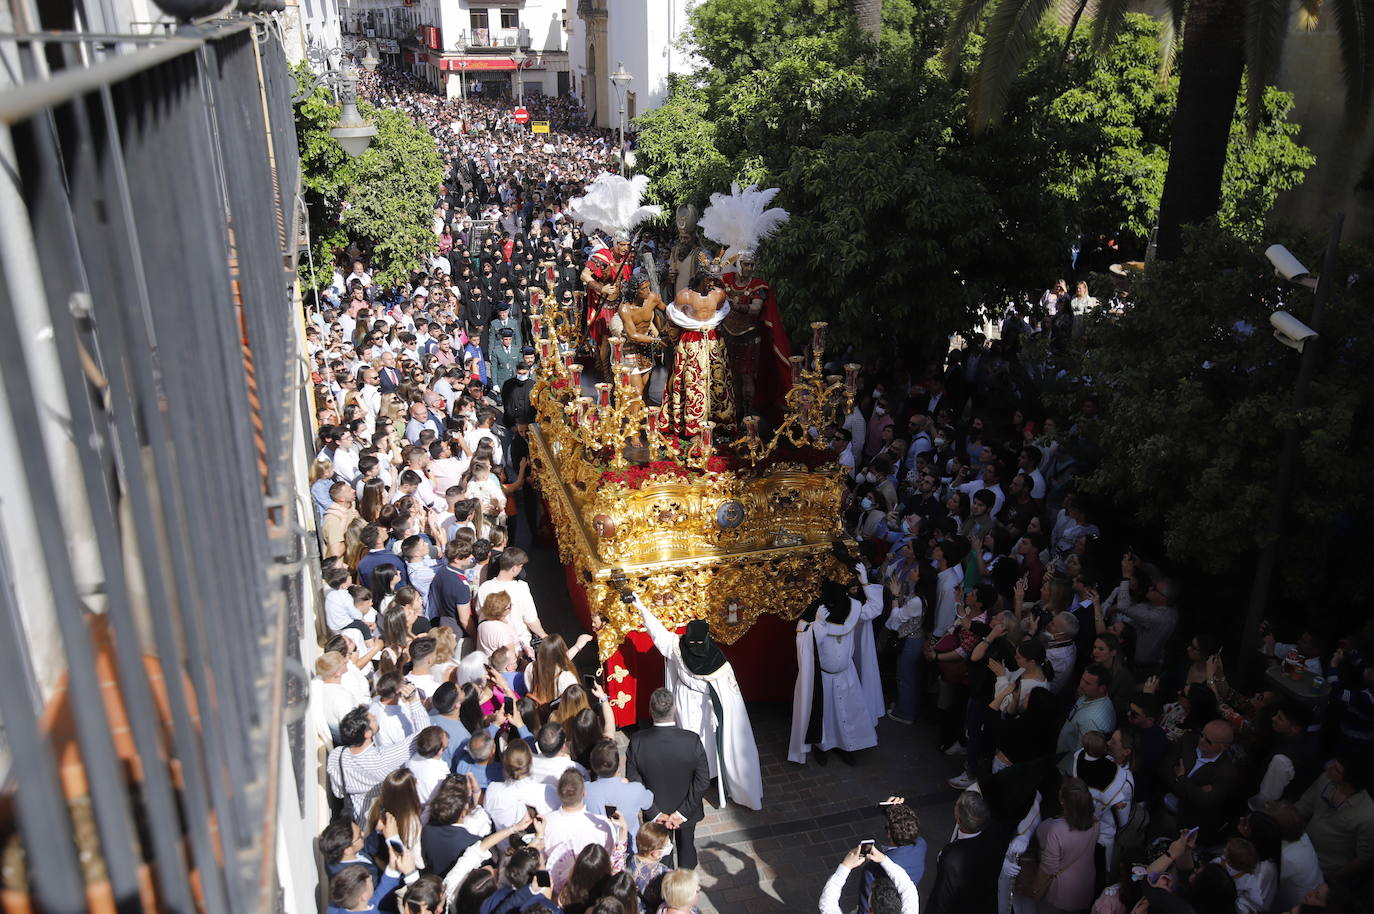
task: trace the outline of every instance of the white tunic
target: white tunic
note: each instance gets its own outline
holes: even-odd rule
[[[701,735],[712,777],[721,776],[722,785],[734,801],[755,810],[761,809],[763,788],[758,751],[746,708],[732,668],[728,662],[707,676],[698,676],[687,669],[682,660],[678,635],[668,630],[637,598],[635,602],[656,649],[665,657],[665,685],[674,695],[676,725]],[[723,732],[718,734],[709,692],[711,685],[715,688],[722,706]],[[716,746],[719,734],[725,771],[721,774]]]
[[[872,621],[882,615],[883,605],[882,588],[880,584],[868,584],[865,572],[862,576],[865,588],[865,601],[859,612],[859,623],[856,628],[854,640],[854,662],[862,687],[866,706],[875,723],[885,715],[886,709],[879,670],[875,636]]]
[[[792,729],[788,757],[791,762],[803,763],[810,746],[806,741],[814,694],[814,662],[819,659],[823,704],[821,750],[840,748],[851,752],[877,745],[875,722],[855,665],[855,631],[862,620],[865,624],[882,612],[882,585],[865,584],[865,601],[862,605],[852,597],[850,611],[843,624],[830,623],[825,607],[819,609],[815,623],[798,622],[797,640],[799,673],[794,693]]]

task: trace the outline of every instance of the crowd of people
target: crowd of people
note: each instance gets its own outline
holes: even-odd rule
[[[1338,631],[1338,618],[1264,636],[1264,656],[1224,664],[1220,636],[1180,617],[1175,581],[1144,555],[1118,548],[1103,509],[1073,490],[1077,465],[1092,453],[1099,402],[1086,396],[1073,415],[1046,415],[1031,392],[1036,366],[1022,366],[1018,343],[1044,332],[1054,353],[1072,345],[1074,318],[1097,306],[1084,287],[1055,286],[1040,299],[1041,321],[1009,313],[996,342],[976,337],[922,373],[866,369],[852,414],[822,438],[849,475],[844,522],[858,553],[840,550],[855,579],[824,592],[800,619],[792,761],[873,749],[879,717],[904,725],[933,720],[942,752],[962,758],[952,836],[922,835],[914,809],[900,796],[884,802],[888,841],[860,846],[842,860],[819,900],[822,912],[837,911],[845,877],[858,868],[861,911],[1225,912],[1356,911],[1374,865],[1374,805],[1366,788],[1374,739],[1374,619]],[[570,302],[584,291],[587,260],[616,241],[583,232],[566,204],[615,159],[614,143],[569,100],[535,99],[527,105],[559,131],[547,142],[517,128],[494,102],[443,100],[406,75],[383,70],[363,78],[366,98],[407,112],[433,133],[450,177],[435,203],[433,254],[398,288],[372,282],[366,249],[341,251],[337,273],[308,310],[320,449],[310,474],[321,539],[325,628],[310,702],[336,815],[318,841],[330,878],[330,911],[400,910],[410,914],[529,912],[687,914],[699,900],[693,832],[714,777],[733,800],[758,808],[763,790],[746,710],[713,708],[706,681],[727,665],[705,631],[669,632],[636,603],[680,684],[648,697],[654,725],[620,732],[599,681],[579,676],[575,657],[592,643],[548,632],[524,573],[542,519],[530,469],[528,436],[536,359],[529,318],[536,286]],[[928,896],[918,897],[929,847],[938,850]],[[652,245],[670,288],[672,251]]]
[[[1071,333],[1072,317],[1057,329],[1051,316],[1083,313],[1061,282],[1044,294],[1045,322],[1010,312],[1000,340],[976,338],[915,378],[873,372],[866,394],[831,439],[853,486],[845,523],[886,592],[878,651],[892,700],[887,717],[900,725],[932,718],[941,751],[964,762],[947,786],[961,792],[955,806],[956,832],[941,852],[925,909],[1079,913],[1360,911],[1374,872],[1374,805],[1367,790],[1374,760],[1374,617],[1337,615],[1264,630],[1260,656],[1224,661],[1230,634],[1181,615],[1177,583],[1164,569],[1120,542],[1105,508],[1073,489],[1076,472],[1095,454],[1099,400],[1084,396],[1073,415],[1045,414],[1029,385],[1046,366],[1021,364],[1020,344],[1042,332],[1052,345],[1029,349],[1049,359]]]

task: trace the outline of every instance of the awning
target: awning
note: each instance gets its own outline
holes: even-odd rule
[[[430,54],[430,64],[442,70],[464,70],[468,72],[489,71],[513,71],[517,68],[515,61],[508,57],[442,57],[438,55]]]

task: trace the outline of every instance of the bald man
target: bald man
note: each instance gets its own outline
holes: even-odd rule
[[[1234,737],[1233,728],[1226,722],[1219,719],[1207,723],[1200,732],[1188,732],[1177,740],[1172,751],[1166,758],[1160,784],[1167,792],[1162,801],[1161,815],[1152,831],[1176,837],[1179,829],[1196,827],[1200,829],[1198,844],[1204,846],[1217,840],[1223,810],[1237,786],[1237,771],[1231,748]]]

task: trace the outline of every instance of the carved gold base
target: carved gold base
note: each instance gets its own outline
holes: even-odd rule
[[[843,578],[847,573],[832,553],[832,543],[843,534],[839,525],[842,485],[838,471],[813,471],[800,466],[781,466],[756,476],[745,472],[689,473],[669,466],[628,479],[618,472],[605,476],[559,425],[536,424],[530,427],[531,455],[536,479],[551,513],[562,561],[570,566],[587,593],[590,611],[605,620],[597,635],[602,659],[616,650],[629,632],[642,628],[636,610],[623,604],[609,582],[613,568],[622,570],[632,587],[670,628],[698,617],[709,620],[713,636],[725,644],[735,643],[763,613],[794,619],[815,596],[824,577]]]

